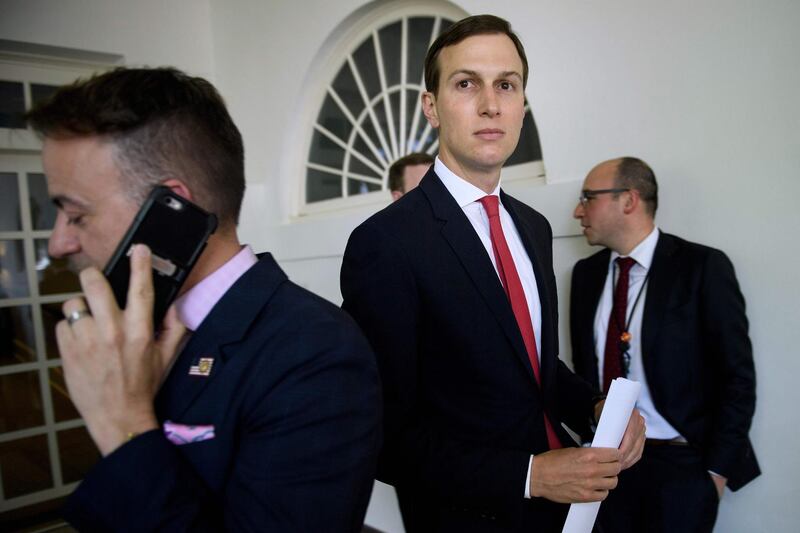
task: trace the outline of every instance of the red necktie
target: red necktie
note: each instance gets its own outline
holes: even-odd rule
[[[620,270],[613,296],[613,306],[610,314],[604,355],[603,374],[603,391],[608,391],[612,380],[618,377],[623,377],[623,365],[622,361],[623,353],[621,343],[629,341],[621,337],[626,331],[627,306],[629,283],[629,273],[636,261],[629,257],[623,258],[619,256],[616,260]]]
[[[539,361],[534,331],[527,301],[515,264],[503,232],[499,215],[499,197],[494,195],[481,198],[481,202],[488,215],[492,245],[498,270],[502,284],[509,300],[524,342],[537,384],[541,384]],[[549,448],[557,449],[562,447],[545,412],[544,418]]]

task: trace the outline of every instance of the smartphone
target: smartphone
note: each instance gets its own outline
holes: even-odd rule
[[[152,269],[154,292],[153,320],[156,331],[160,328],[165,314],[205,247],[208,239],[217,228],[217,218],[164,186],[157,186],[146,199],[104,270],[104,274],[109,281],[118,304],[123,310],[126,304],[130,274],[130,256],[134,244],[146,244],[152,252]]]

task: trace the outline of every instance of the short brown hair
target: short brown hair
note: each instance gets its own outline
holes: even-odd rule
[[[523,65],[523,88],[527,86],[528,74],[528,64],[523,45],[506,20],[496,16],[486,14],[468,17],[461,20],[452,25],[439,35],[430,47],[426,55],[424,67],[426,90],[434,94],[438,91],[439,78],[440,74],[438,60],[441,50],[446,47],[455,45],[468,38],[476,35],[497,34],[504,34],[509,37],[515,46]]]
[[[244,170],[244,150],[241,134],[233,122],[220,95],[210,82],[202,78],[190,76],[174,68],[119,68],[63,87],[47,100],[34,107],[26,116],[28,122],[37,133],[45,137],[62,138],[99,135],[107,137],[113,144],[113,154],[124,178],[122,186],[131,199],[141,204],[154,186],[171,178],[181,179],[189,186],[198,204],[217,215],[221,223],[237,223],[245,187]]]
[[[420,152],[415,152],[402,157],[393,163],[389,169],[388,176],[389,191],[394,191],[405,192],[404,187],[403,175],[406,167],[418,165],[431,165],[434,161],[434,157],[426,153]]]
[[[650,166],[640,159],[633,157],[621,157],[618,161],[615,179],[615,187],[635,190],[639,192],[639,196],[645,204],[647,213],[654,218],[658,205],[658,187],[654,173]]]

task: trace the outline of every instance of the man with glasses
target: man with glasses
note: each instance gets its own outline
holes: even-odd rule
[[[646,443],[642,461],[620,474],[618,485],[601,508],[599,522],[613,532],[711,532],[725,485],[735,491],[761,473],[747,436],[755,406],[755,376],[744,301],[731,263],[723,252],[661,232],[653,221],[659,200],[655,174],[645,162],[630,156],[599,163],[587,176],[574,215],[579,220],[588,243],[606,248],[575,265],[572,280],[570,322],[575,371],[604,391],[610,380],[621,375],[643,383],[637,407],[646,419]]]

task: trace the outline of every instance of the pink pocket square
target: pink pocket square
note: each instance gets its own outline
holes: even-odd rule
[[[214,425],[186,425],[165,421],[164,424],[164,432],[167,439],[175,445],[181,445],[193,443],[215,438]]]

